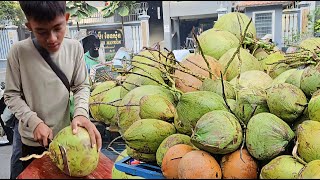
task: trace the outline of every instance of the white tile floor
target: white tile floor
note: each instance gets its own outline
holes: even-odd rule
[[[9,179],[10,177],[10,160],[12,149],[12,145],[8,145],[4,146],[0,146],[0,179]],[[2,141],[6,141],[7,140],[6,137],[0,137],[1,145],[2,143]]]

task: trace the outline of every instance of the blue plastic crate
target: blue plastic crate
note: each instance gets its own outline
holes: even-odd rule
[[[148,179],[165,179],[165,177],[163,175],[160,167],[156,165],[145,163],[143,163],[132,165],[129,164],[130,161],[134,160],[134,159],[128,156],[119,161],[115,163],[115,168],[120,171],[124,172],[131,175],[138,176]]]

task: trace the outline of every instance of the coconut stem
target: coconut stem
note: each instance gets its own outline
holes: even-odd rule
[[[156,62],[166,67],[169,67],[182,72],[190,75],[193,76],[198,79],[202,81],[206,79],[206,77],[192,72],[190,69],[185,67],[180,64],[179,65],[183,68],[177,67],[179,66],[169,64],[165,64],[161,62],[154,60],[147,56],[141,55],[135,55],[138,56],[142,57],[147,58],[152,61]],[[120,60],[135,62],[137,63],[146,65],[152,67],[157,68],[159,68],[155,66],[155,65],[143,62],[141,62],[133,60],[122,59]],[[122,71],[118,71],[120,74],[121,72],[124,73]],[[159,69],[162,73],[164,71],[162,71]],[[136,65],[135,67],[137,67]]]
[[[124,105],[116,105],[112,103],[98,102],[92,102],[94,103],[89,103],[89,106],[98,105],[109,105],[115,107],[121,107],[136,106],[141,106],[139,105],[130,104]]]
[[[235,114],[231,109],[228,103],[227,102],[226,94],[225,93],[224,82],[222,73],[220,70],[220,75],[222,87],[222,93],[224,101],[230,113]]]
[[[97,102],[89,103],[89,105],[95,105],[102,104],[113,105],[113,103],[117,102],[122,100],[123,99],[118,99],[107,103],[103,102]]]
[[[304,165],[308,164],[307,163],[297,155],[297,151],[298,145],[299,144],[298,140],[297,140],[293,149],[292,153],[293,157],[297,159],[298,161],[299,162]]]
[[[237,49],[234,54],[233,54],[231,58],[228,62],[227,65],[224,70],[224,74],[222,75],[225,75],[227,71],[228,68],[232,62],[235,57],[237,53],[240,53],[240,49],[242,45],[244,38],[245,35],[248,29],[251,22],[252,22],[252,18],[250,18],[250,20],[246,27],[244,32],[244,36],[242,35],[242,30],[239,31],[241,31],[240,36],[241,34],[241,36],[238,48]],[[239,17],[237,16],[238,17],[238,21],[239,21]],[[240,28],[241,29],[241,25]]]
[[[114,88],[113,86],[112,88],[108,88],[108,89],[102,91],[95,94],[91,94],[91,97],[93,97],[103,93],[104,92],[106,92]]]
[[[197,37],[194,31],[194,27],[193,26],[192,33],[193,35],[195,40],[196,40],[197,45],[199,49],[200,53],[207,65],[207,67],[209,71],[209,76],[211,80],[212,78],[212,74],[213,74],[210,70],[210,68],[211,70],[210,65],[204,54],[199,42]]]
[[[139,87],[142,86],[131,82],[129,82],[125,80],[119,80],[124,83],[125,83],[136,86],[137,87]],[[127,89],[126,89],[126,90],[130,91]]]
[[[207,77],[194,73],[188,68],[187,68],[184,66],[180,64],[178,65],[182,67],[182,68],[179,67],[175,65],[169,64],[167,64],[154,60],[147,56],[141,55],[136,55],[138,56],[147,58],[152,61],[156,62],[164,66],[172,68],[176,70],[178,70],[182,72],[186,73],[195,77],[202,81],[206,79]],[[157,68],[151,64],[141,62],[137,62],[138,63],[144,64],[147,65],[151,65],[151,67],[153,67]],[[132,62],[136,62],[136,61],[132,60]]]
[[[246,134],[245,131],[247,129],[243,129],[243,137],[242,144],[240,150],[240,158],[243,162],[244,164],[245,162],[242,157],[242,151],[244,147],[245,143]]]
[[[106,149],[110,149],[114,152],[119,155],[121,155],[121,153],[120,153],[110,146],[115,142],[115,141],[123,137],[121,136],[123,135],[119,136],[113,139],[109,144]]]
[[[139,73],[133,72],[128,72],[129,74],[133,74],[148,78],[154,81],[160,85],[161,85],[166,88],[177,93],[182,93],[181,91],[176,89],[177,88],[173,88],[164,83],[163,83],[156,79],[152,77],[147,76]]]

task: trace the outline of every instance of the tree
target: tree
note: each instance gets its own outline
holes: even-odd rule
[[[82,19],[87,18],[94,14],[94,13],[98,12],[98,9],[95,7],[90,5],[84,1],[69,1],[68,3],[67,1],[66,8],[67,12],[69,12],[71,17],[72,17],[76,18],[77,26],[77,30],[80,31],[79,25],[79,21]]]
[[[133,8],[136,1],[105,1],[105,7],[102,9],[103,17],[106,18],[110,17],[116,14],[120,15],[121,16],[121,20],[123,37],[125,37],[124,34],[124,25],[123,18],[124,16],[128,16],[130,12]],[[123,43],[125,46],[125,38],[123,38]]]
[[[6,20],[10,20],[12,21],[14,25],[19,26],[23,24],[25,20],[25,17],[23,12],[21,8],[20,7],[19,3],[16,1],[0,1],[0,20],[2,21]]]

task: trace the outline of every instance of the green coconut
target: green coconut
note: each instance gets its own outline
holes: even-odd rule
[[[297,140],[299,144],[298,145],[297,151],[300,156],[304,160],[307,162],[310,162],[314,160],[320,160],[320,145],[319,141],[320,135],[320,122],[316,121],[308,120],[303,122],[298,126],[297,133]]]
[[[300,49],[302,48],[312,51],[313,53],[316,48],[317,50],[317,47],[320,47],[320,38],[314,37],[310,38],[309,38],[302,41],[301,42],[299,45]]]
[[[247,71],[240,74],[239,82],[240,88],[244,88],[263,89],[267,89],[271,84],[273,80],[270,76],[262,71],[256,70],[249,70],[251,71]],[[231,82],[229,83],[236,87],[237,81],[237,76],[230,81]]]
[[[83,177],[88,175],[94,171],[98,165],[99,159],[99,154],[96,144],[93,148],[91,145],[91,142],[89,134],[87,130],[81,127],[78,127],[78,131],[74,136],[71,126],[67,126],[58,132],[58,133],[54,138],[50,144],[49,147],[50,154],[49,155],[55,165],[63,172],[64,166],[63,160],[59,146],[59,145],[63,146],[66,151],[66,155],[70,174],[70,176],[75,177]]]
[[[282,155],[273,159],[261,169],[260,178],[261,179],[297,179],[300,171],[304,166],[304,165],[298,162],[293,156],[289,155]]]
[[[299,117],[298,118],[292,125],[292,129],[295,133],[296,132],[298,127],[301,123],[305,121],[310,120],[308,111],[308,107],[307,109],[306,107],[302,115]]]
[[[98,109],[99,116],[101,117],[100,121],[104,122],[106,124],[116,124],[117,122],[117,116],[116,118],[117,113],[117,109],[115,106],[104,104],[92,104],[89,106],[96,106],[100,107]],[[102,92],[103,97],[101,103],[111,103],[111,102],[117,106],[120,101],[116,101],[116,100],[120,100],[120,94],[121,86],[116,86],[107,91],[103,93]],[[95,102],[100,102],[97,100],[95,100]]]
[[[216,80],[209,79],[205,79],[203,82],[201,88],[200,86],[200,91],[210,91],[219,94],[221,96],[223,96],[222,86],[221,79],[214,79]],[[227,99],[235,99],[235,91],[233,87],[228,81],[224,80],[224,88],[225,94]]]
[[[91,93],[89,99],[89,104],[96,102],[103,102],[105,95],[109,91],[116,87],[116,82],[112,81],[106,81],[97,85],[93,91]],[[100,109],[101,105],[91,105],[90,104],[89,109],[93,118],[97,121],[105,122],[104,117],[104,115],[103,117],[102,112]],[[117,95],[112,92],[112,96],[113,94],[116,101],[117,97],[119,99]],[[105,107],[112,109],[111,107],[106,105]],[[114,89],[113,91],[115,91]]]
[[[164,139],[160,145],[157,150],[156,155],[157,164],[160,166],[162,165],[162,161],[165,154],[172,146],[179,144],[184,144],[188,145],[193,146],[193,145],[190,140],[190,137],[186,135],[182,134],[173,134]]]
[[[145,162],[154,162],[156,161],[156,157],[155,153],[142,153],[133,149],[128,146],[126,146],[126,148],[128,155],[136,160],[142,161]]]
[[[173,120],[176,114],[176,110],[174,105],[169,101],[167,97],[156,94],[152,94],[154,95],[147,95],[143,96],[140,100],[140,118],[143,119],[158,119],[170,122],[173,122]]]
[[[171,124],[167,122],[161,120],[153,119],[142,119],[133,123],[125,132],[123,136],[124,139],[127,145],[131,148],[141,153],[154,154],[156,154],[157,149],[164,139],[171,135],[176,133],[176,131],[175,127]]]
[[[235,35],[238,39],[240,39],[244,32],[246,27],[250,20],[250,19],[246,14],[237,12],[230,12],[220,17],[214,25],[214,28],[230,32]],[[254,23],[251,22],[248,28],[247,33],[248,33],[254,38],[256,38],[256,29]],[[238,19],[238,15],[239,17],[239,22]],[[241,33],[240,35],[240,31],[241,29]]]
[[[140,108],[139,104],[142,97],[146,95],[151,95],[155,94],[166,97],[172,103],[174,103],[174,99],[175,99],[174,95],[167,89],[160,86],[152,85],[143,85],[145,86],[138,87],[132,90],[127,94],[123,98],[120,103],[123,107],[119,107],[119,118],[118,123],[120,130],[119,132],[122,134],[136,121],[140,119]]]
[[[263,48],[259,48],[254,52],[253,56],[259,61],[263,60],[265,58],[269,55]]]
[[[261,64],[254,56],[249,53],[246,49],[240,48],[240,57],[242,62],[240,70],[241,71],[240,73],[251,70],[262,70],[262,68]],[[226,78],[229,82],[239,74],[239,70],[238,70],[240,62],[238,58],[238,55],[236,55],[229,66],[226,72]],[[219,60],[219,61],[223,67],[223,72],[227,65],[228,63],[231,59],[234,53],[236,52],[237,48],[231,48],[224,54],[223,54]]]
[[[159,70],[155,68],[151,69],[148,69],[148,71],[144,69],[138,69],[133,72],[138,74],[129,74],[125,80],[122,85],[123,87],[121,90],[121,97],[124,97],[128,92],[137,87],[144,85],[159,85],[158,81],[159,82],[164,84],[164,81]]]
[[[218,29],[213,28],[208,30],[207,30],[200,34],[198,38],[199,43],[204,54],[212,57],[216,59],[220,59],[221,56],[231,48],[235,48],[239,46],[239,41],[236,36],[231,33],[227,31],[218,30]]]
[[[237,101],[236,99],[235,109],[234,113],[236,114],[238,118],[241,118],[244,122],[246,124],[248,123],[250,118],[254,115],[264,112],[269,112],[269,110],[266,99],[266,91],[261,89],[242,89],[238,91]]]
[[[112,172],[112,179],[144,179],[143,177],[130,175],[125,173],[125,172],[120,171],[115,168],[115,165],[113,165]],[[117,162],[128,156],[127,151],[126,149],[122,151],[119,155],[115,161],[116,162]]]
[[[291,123],[297,119],[303,112],[307,104],[307,99],[305,95],[302,90],[295,86],[291,84],[286,83],[282,83],[272,86],[267,92],[267,102],[270,112],[285,121]]]
[[[232,112],[235,112],[236,106],[236,100],[232,99],[227,99],[227,102]]]
[[[225,154],[230,153],[238,149],[241,143],[243,138],[241,125],[237,119],[234,115],[226,111],[218,110],[213,111],[209,112],[202,116],[197,123],[195,128],[191,137],[191,142],[197,147],[202,150],[215,154]]]
[[[195,91],[193,92],[183,93],[178,103],[176,108],[178,116],[174,118],[174,124],[177,129],[179,133],[190,135],[192,134],[192,130],[195,126],[197,122],[202,116],[208,112],[215,110],[223,110],[227,111],[223,98],[219,95],[213,92],[207,91]]]
[[[271,85],[271,86],[282,83],[285,83],[288,78],[297,70],[295,69],[289,69],[291,70],[287,70],[285,71],[275,78],[274,79]]]
[[[308,109],[309,117],[311,120],[318,121],[320,122],[320,90],[317,90],[313,95],[308,104]]]
[[[309,162],[302,170],[299,175],[299,179],[320,179],[320,170],[319,172],[320,166],[320,160],[316,160]]]
[[[288,70],[288,68],[285,63],[276,64],[272,64],[272,63],[276,63],[280,61],[281,60],[285,60],[285,54],[281,52],[278,51],[270,54],[265,58],[261,61],[262,63],[263,70],[267,72],[270,76],[270,77],[275,78],[282,73],[287,70]]]
[[[294,72],[284,81],[287,83],[294,85],[299,88],[300,88],[300,83],[303,71],[305,70],[301,69],[296,69],[295,72]]]
[[[307,97],[311,97],[314,92],[317,91],[320,86],[320,66],[310,66],[305,69],[304,70],[301,77],[300,86],[301,90],[304,92]]]
[[[249,120],[246,131],[246,145],[249,152],[252,156],[259,160],[269,160],[277,156],[284,151],[290,141],[294,138],[295,134],[291,129],[288,124],[273,114],[269,113],[260,113],[255,115]]]

